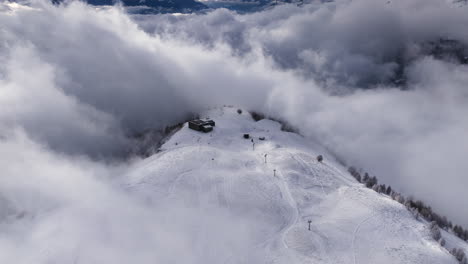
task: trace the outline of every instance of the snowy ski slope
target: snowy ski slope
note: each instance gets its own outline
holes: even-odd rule
[[[234,222],[223,228],[201,225],[192,227],[194,242],[200,245],[200,259],[208,259],[218,263],[414,263],[457,263],[454,257],[431,238],[426,224],[415,219],[403,206],[384,195],[377,193],[358,184],[324,149],[296,134],[282,131],[279,123],[269,120],[253,121],[248,113],[237,114],[236,109],[226,107],[208,111],[205,115],[217,121],[213,132],[205,134],[188,129],[187,124],[161,147],[162,151],[135,165],[123,181],[126,189],[150,204],[173,204],[197,214],[207,214],[205,221],[210,221],[210,211],[223,211]],[[212,252],[203,246],[203,237],[210,238],[214,236],[220,239],[215,243],[227,246]],[[247,234],[239,235],[245,238],[243,247],[229,250],[230,239],[245,230]],[[250,140],[241,136],[247,132],[254,138],[255,149]],[[320,154],[324,155],[324,163],[317,162],[315,157]],[[311,219],[311,231],[307,229]],[[196,259],[192,259],[191,263],[198,263]],[[258,137],[266,137],[263,142]]]

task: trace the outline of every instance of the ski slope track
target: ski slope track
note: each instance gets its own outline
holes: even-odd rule
[[[248,113],[238,114],[235,109],[226,107],[208,111],[203,115],[217,121],[213,132],[205,134],[188,129],[186,124],[161,147],[162,151],[136,165],[124,181],[127,189],[144,199],[164,203],[177,203],[194,210],[204,207],[222,208],[230,212],[236,221],[249,223],[250,236],[244,253],[219,256],[219,263],[412,263],[457,263],[456,259],[430,237],[427,223],[417,220],[400,204],[357,183],[338,162],[321,147],[297,134],[281,131],[280,124],[270,120],[253,121]],[[251,140],[242,138],[243,133],[250,133],[256,145],[253,149]],[[321,153],[325,160],[320,164],[315,157]],[[308,220],[312,220],[310,232],[308,228]],[[258,137],[266,137],[263,142]]]

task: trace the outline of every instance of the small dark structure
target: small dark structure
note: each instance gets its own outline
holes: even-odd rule
[[[202,122],[206,122],[204,123],[210,125],[214,127],[215,126],[215,122],[214,121],[210,119],[207,119]]]
[[[265,137],[259,137],[259,140],[263,140],[261,141],[265,140]]]
[[[320,162],[324,161],[323,160],[323,156],[322,155],[318,155],[317,157],[317,161]]]
[[[248,134],[244,134],[243,137],[245,139],[249,139],[250,137],[250,135]]]
[[[198,119],[187,122],[189,123],[189,128],[194,130],[204,132],[206,133],[212,131],[214,126],[215,126],[215,122],[212,120],[203,120]]]

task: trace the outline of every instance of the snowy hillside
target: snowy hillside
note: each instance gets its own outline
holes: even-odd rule
[[[248,113],[239,114],[232,108],[210,110],[206,115],[217,122],[213,132],[206,134],[188,129],[187,124],[163,145],[160,152],[137,164],[123,180],[125,188],[148,203],[157,206],[161,204],[174,204],[204,219],[197,223],[186,223],[195,244],[199,244],[200,260],[209,260],[215,263],[450,263],[457,263],[454,257],[431,238],[427,225],[417,220],[400,204],[357,183],[325,150],[296,134],[280,131],[280,124],[270,120],[253,121]],[[222,211],[226,219],[235,219],[235,223],[224,226],[210,226],[210,210]],[[243,139],[243,133],[249,133],[254,140],[254,147],[250,139]],[[319,163],[315,157],[320,154],[324,155],[324,163]],[[242,246],[235,243],[238,236],[244,237]],[[216,242],[203,239],[218,237]],[[215,244],[214,248],[207,248],[206,244]],[[191,259],[190,263],[198,263],[198,259]],[[311,231],[307,229],[311,219]],[[264,142],[258,137],[265,137]]]

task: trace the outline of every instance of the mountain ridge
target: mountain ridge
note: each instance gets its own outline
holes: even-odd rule
[[[188,13],[201,10],[208,8],[207,6],[200,2],[195,0],[133,0],[81,0],[91,5],[100,6],[107,6],[114,5],[120,3],[124,6],[130,8],[139,8],[138,12],[143,14],[146,13],[172,13],[177,12]],[[55,4],[59,4],[65,1],[62,0],[50,0]]]
[[[205,134],[188,129],[186,125],[176,133],[161,147],[161,151],[136,166],[124,181],[126,186],[134,194],[151,203],[181,204],[192,210],[199,210],[208,204],[210,208],[223,208],[249,224],[251,236],[246,242],[249,246],[242,255],[216,259],[225,263],[253,262],[264,263],[272,262],[281,263],[388,263],[457,263],[454,257],[432,237],[427,223],[422,220],[416,220],[406,208],[386,195],[379,194],[356,182],[338,162],[317,144],[308,142],[298,134],[281,131],[279,123],[269,120],[253,121],[249,114],[237,114],[234,108],[223,108],[210,111],[203,116],[215,119],[216,126],[213,132]],[[325,158],[323,162],[318,162],[315,157],[321,153]],[[249,133],[250,139],[246,140],[241,136]],[[312,225],[308,231],[308,220]],[[451,237],[451,247],[455,240]],[[265,136],[265,140],[258,139]]]

